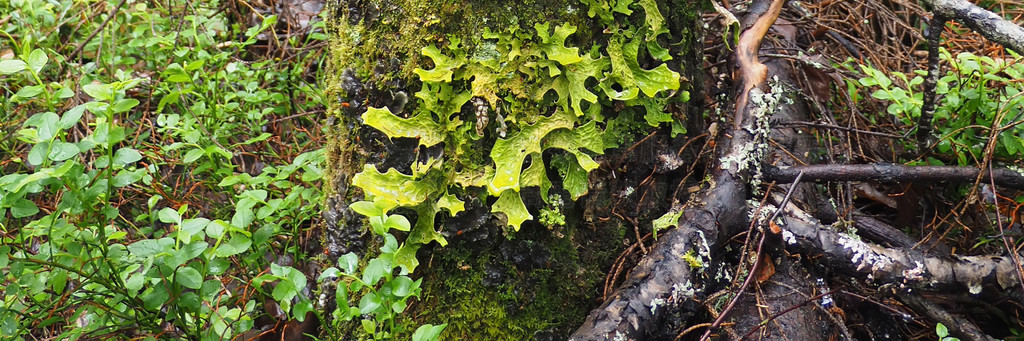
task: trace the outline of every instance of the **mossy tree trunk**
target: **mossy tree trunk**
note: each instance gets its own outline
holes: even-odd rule
[[[881,164],[861,168],[801,166],[824,161],[813,157],[825,142],[814,140],[808,127],[791,124],[811,121],[810,105],[797,87],[811,72],[784,59],[758,58],[790,50],[761,45],[782,10],[784,0],[754,0],[739,21],[740,37],[720,53],[719,62],[704,61],[699,5],[682,0],[484,1],[366,0],[331,3],[331,93],[337,96],[332,115],[334,136],[329,155],[331,182],[324,219],[324,248],[329,261],[349,252],[373,256],[381,245],[348,204],[373,197],[394,201],[413,224],[395,257],[397,265],[423,279],[423,293],[401,321],[407,335],[417,323],[449,324],[442,338],[457,340],[637,340],[705,339],[714,333],[730,338],[851,339],[860,334],[882,339],[909,337],[898,325],[910,315],[865,296],[896,287],[887,296],[945,325],[963,339],[986,339],[974,324],[959,322],[915,290],[995,294],[1021,301],[1019,270],[1002,257],[943,257],[914,249],[914,242],[893,227],[838,210],[830,193],[808,181],[910,181],[936,178],[935,170],[912,170]],[[721,68],[715,87],[724,90],[713,99],[703,89],[706,64]],[[834,298],[826,283],[851,282],[849,295]],[[990,173],[1003,185],[1021,183],[1018,174],[1005,171]],[[984,179],[978,169],[957,169],[948,172]],[[844,220],[858,229],[837,232]],[[704,112],[714,100],[717,112]]]
[[[599,87],[602,77],[584,77],[581,85],[602,98],[582,105],[588,115],[577,117],[572,130],[591,122],[604,132],[605,149],[585,151],[600,167],[584,173],[583,184],[558,167],[584,157],[553,147],[528,157],[522,168],[539,163],[550,186],[523,186],[518,190],[527,211],[535,218],[523,222],[517,229],[509,224],[509,214],[491,210],[499,196],[484,187],[452,186],[447,190],[465,204],[462,212],[439,211],[432,226],[448,244],[444,248],[434,241],[420,248],[414,277],[423,277],[424,292],[404,323],[449,323],[444,339],[503,340],[528,339],[565,339],[603,298],[607,274],[614,264],[631,262],[617,257],[650,229],[649,222],[667,212],[674,200],[686,200],[676,189],[686,168],[679,166],[696,156],[670,154],[690,139],[684,134],[669,138],[687,127],[646,123],[644,106],[630,102],[623,115],[623,102],[610,101]],[[456,57],[464,52],[469,60],[487,58],[485,46],[503,42],[491,34],[517,32],[529,44],[544,45],[540,29],[576,27],[561,47],[578,49],[583,57],[608,61],[608,42],[621,36],[608,34],[609,27],[636,35],[651,29],[645,22],[647,12],[657,10],[663,18],[662,32],[651,37],[651,44],[666,47],[672,58],[653,59],[642,47],[635,61],[646,70],[663,64],[677,76],[671,89],[649,98],[676,96],[677,100],[663,101],[657,110],[702,131],[701,115],[686,115],[691,109],[675,93],[684,89],[695,95],[700,91],[699,45],[700,35],[697,6],[687,1],[642,1],[647,8],[637,4],[606,13],[623,24],[588,17],[589,4],[575,0],[499,1],[381,1],[339,1],[331,5],[331,66],[334,71],[329,88],[336,97],[332,118],[334,135],[329,160],[332,183],[325,216],[324,243],[328,260],[349,252],[372,253],[377,242],[366,236],[364,219],[347,208],[348,204],[366,198],[366,190],[352,184],[367,163],[383,173],[391,169],[413,175],[412,164],[433,157],[464,166],[475,164],[451,159],[468,155],[486,160],[480,164],[491,166],[501,161],[489,159],[495,142],[505,136],[503,119],[508,120],[508,139],[565,107],[570,111],[578,107],[559,104],[559,88],[526,100],[521,94],[546,89],[517,89],[535,81],[529,71],[496,87],[498,102],[493,103],[481,130],[476,101],[464,101],[450,113],[481,133],[465,145],[480,152],[454,156],[446,143],[428,147],[415,138],[392,137],[366,124],[364,114],[371,108],[386,108],[400,118],[410,118],[423,106],[423,70],[436,70],[441,62],[426,56],[425,49],[433,46]],[[461,88],[480,96],[479,89],[472,84],[479,77],[451,81],[456,93]],[[424,211],[411,207],[395,211],[420,220]],[[626,92],[631,85],[627,80],[607,90]],[[541,63],[560,58],[547,52],[538,55]],[[642,139],[641,149],[626,150]],[[570,64],[559,66],[566,73],[573,71]],[[581,185],[588,194],[574,193]],[[673,166],[655,169],[667,161]],[[616,66],[605,66],[608,75]]]

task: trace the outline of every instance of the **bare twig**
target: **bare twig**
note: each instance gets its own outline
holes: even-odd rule
[[[808,299],[801,303],[792,306],[784,310],[777,313],[762,321],[756,326],[743,336],[739,339],[741,340],[745,339],[762,328],[763,326],[777,318],[783,315],[807,304],[828,295],[830,295],[839,291],[839,289],[835,289],[827,292],[822,293]]]
[[[983,181],[987,181],[991,178],[995,184],[1005,187],[1017,189],[1024,189],[1024,176],[1013,170],[1005,168],[999,168],[993,169],[991,174],[985,174],[981,169],[973,167],[945,166],[909,166],[897,164],[867,164],[863,165],[819,165],[795,166],[786,168],[766,167],[763,178],[770,181],[787,182],[793,181],[799,173],[803,172],[807,180],[818,181],[863,181],[887,183],[901,183],[921,181],[973,182],[980,177]]]
[[[73,51],[69,56],[68,60],[76,59],[85,47],[98,33],[102,31],[109,22],[112,19],[116,16],[121,7],[125,4],[127,0],[122,0],[108,13],[108,17]]]
[[[1001,239],[1006,247],[1007,252],[1009,252],[1014,263],[1014,267],[1017,273],[1019,283],[1023,293],[1024,291],[1024,273],[1022,273],[1019,256],[1015,248],[1011,246],[1013,244],[1007,239],[1009,238],[1006,234],[1003,227],[1002,218],[998,208],[998,206],[995,210],[997,218],[997,225],[999,229]],[[991,164],[988,168],[989,174],[989,180],[991,184],[990,189],[994,198],[999,198],[995,191],[995,186],[992,174]]]
[[[744,282],[728,305],[705,332],[700,340],[705,341],[710,337],[711,332],[721,324],[738,301],[757,273],[761,262],[755,262],[751,268]],[[801,172],[790,187],[782,201],[780,202],[779,207],[784,207],[789,200],[792,194],[799,184],[800,179],[803,175]],[[762,233],[758,245],[756,258],[762,257],[763,253],[763,249],[766,233]],[[782,210],[778,209],[768,220],[769,223],[774,220]]]

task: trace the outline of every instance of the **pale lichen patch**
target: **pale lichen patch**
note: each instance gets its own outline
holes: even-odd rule
[[[905,280],[916,281],[920,281],[923,279],[923,275],[927,272],[924,266],[924,264],[919,261],[915,261],[915,267],[911,269],[903,270],[903,276]]]
[[[850,260],[859,272],[868,267],[873,272],[879,271],[888,268],[893,264],[893,260],[889,257],[871,250],[870,246],[859,240],[854,239],[844,234],[840,234],[838,242],[845,249],[851,252]]]

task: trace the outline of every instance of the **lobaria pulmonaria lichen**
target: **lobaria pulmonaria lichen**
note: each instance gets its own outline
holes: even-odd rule
[[[489,209],[516,232],[523,223],[534,218],[524,204],[521,191],[524,187],[539,186],[542,201],[550,201],[548,192],[552,187],[546,168],[555,168],[563,186],[575,200],[587,193],[587,174],[599,166],[593,156],[613,147],[617,137],[609,137],[603,109],[618,102],[643,109],[645,121],[653,127],[674,120],[664,109],[671,101],[686,101],[689,93],[679,90],[681,77],[662,62],[652,69],[642,68],[638,58],[645,52],[657,62],[672,59],[671,54],[657,42],[657,35],[669,32],[654,0],[587,0],[588,14],[606,26],[607,46],[592,46],[586,49],[567,45],[578,28],[568,24],[557,25],[537,24],[530,30],[514,25],[500,32],[485,29],[480,46],[467,49],[457,37],[448,37],[447,44],[426,46],[420,52],[433,61],[433,68],[413,70],[423,84],[414,101],[403,108],[410,112],[393,112],[388,107],[368,108],[361,116],[363,123],[384,132],[389,138],[414,138],[423,147],[443,146],[442,160],[413,161],[412,174],[403,174],[392,168],[383,173],[368,165],[352,179],[354,184],[373,196],[384,197],[416,212],[418,219],[403,247],[409,255],[422,244],[436,241],[443,245],[447,242],[434,228],[434,216],[444,208],[453,215],[459,212],[463,201],[448,193],[479,193],[496,199]],[[634,25],[625,20],[614,20],[615,14],[628,15],[634,10],[644,10],[644,25]],[[552,149],[564,151],[548,165],[543,163],[542,152]],[[477,147],[482,141],[489,149],[489,158],[481,158]],[[473,107],[471,119],[463,120],[462,109],[467,103]],[[413,270],[416,265],[413,259],[407,267]],[[472,188],[487,189],[483,191],[466,191]]]

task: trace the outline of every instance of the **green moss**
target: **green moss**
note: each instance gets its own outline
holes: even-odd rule
[[[454,243],[445,248],[433,251],[433,267],[426,270],[422,300],[415,308],[419,310],[418,320],[449,324],[442,336],[444,340],[533,340],[536,333],[546,333],[557,339],[565,339],[583,320],[603,282],[606,270],[617,255],[621,239],[625,232],[624,226],[612,225],[598,239],[593,235],[582,235],[570,230],[565,238],[554,237],[546,230],[524,231],[516,236],[523,244],[508,243],[502,246],[515,249],[517,245],[529,244],[532,255],[520,255],[527,258],[527,266],[509,260],[493,248],[482,250],[466,243]],[[536,260],[537,254],[548,255],[544,261]]]

